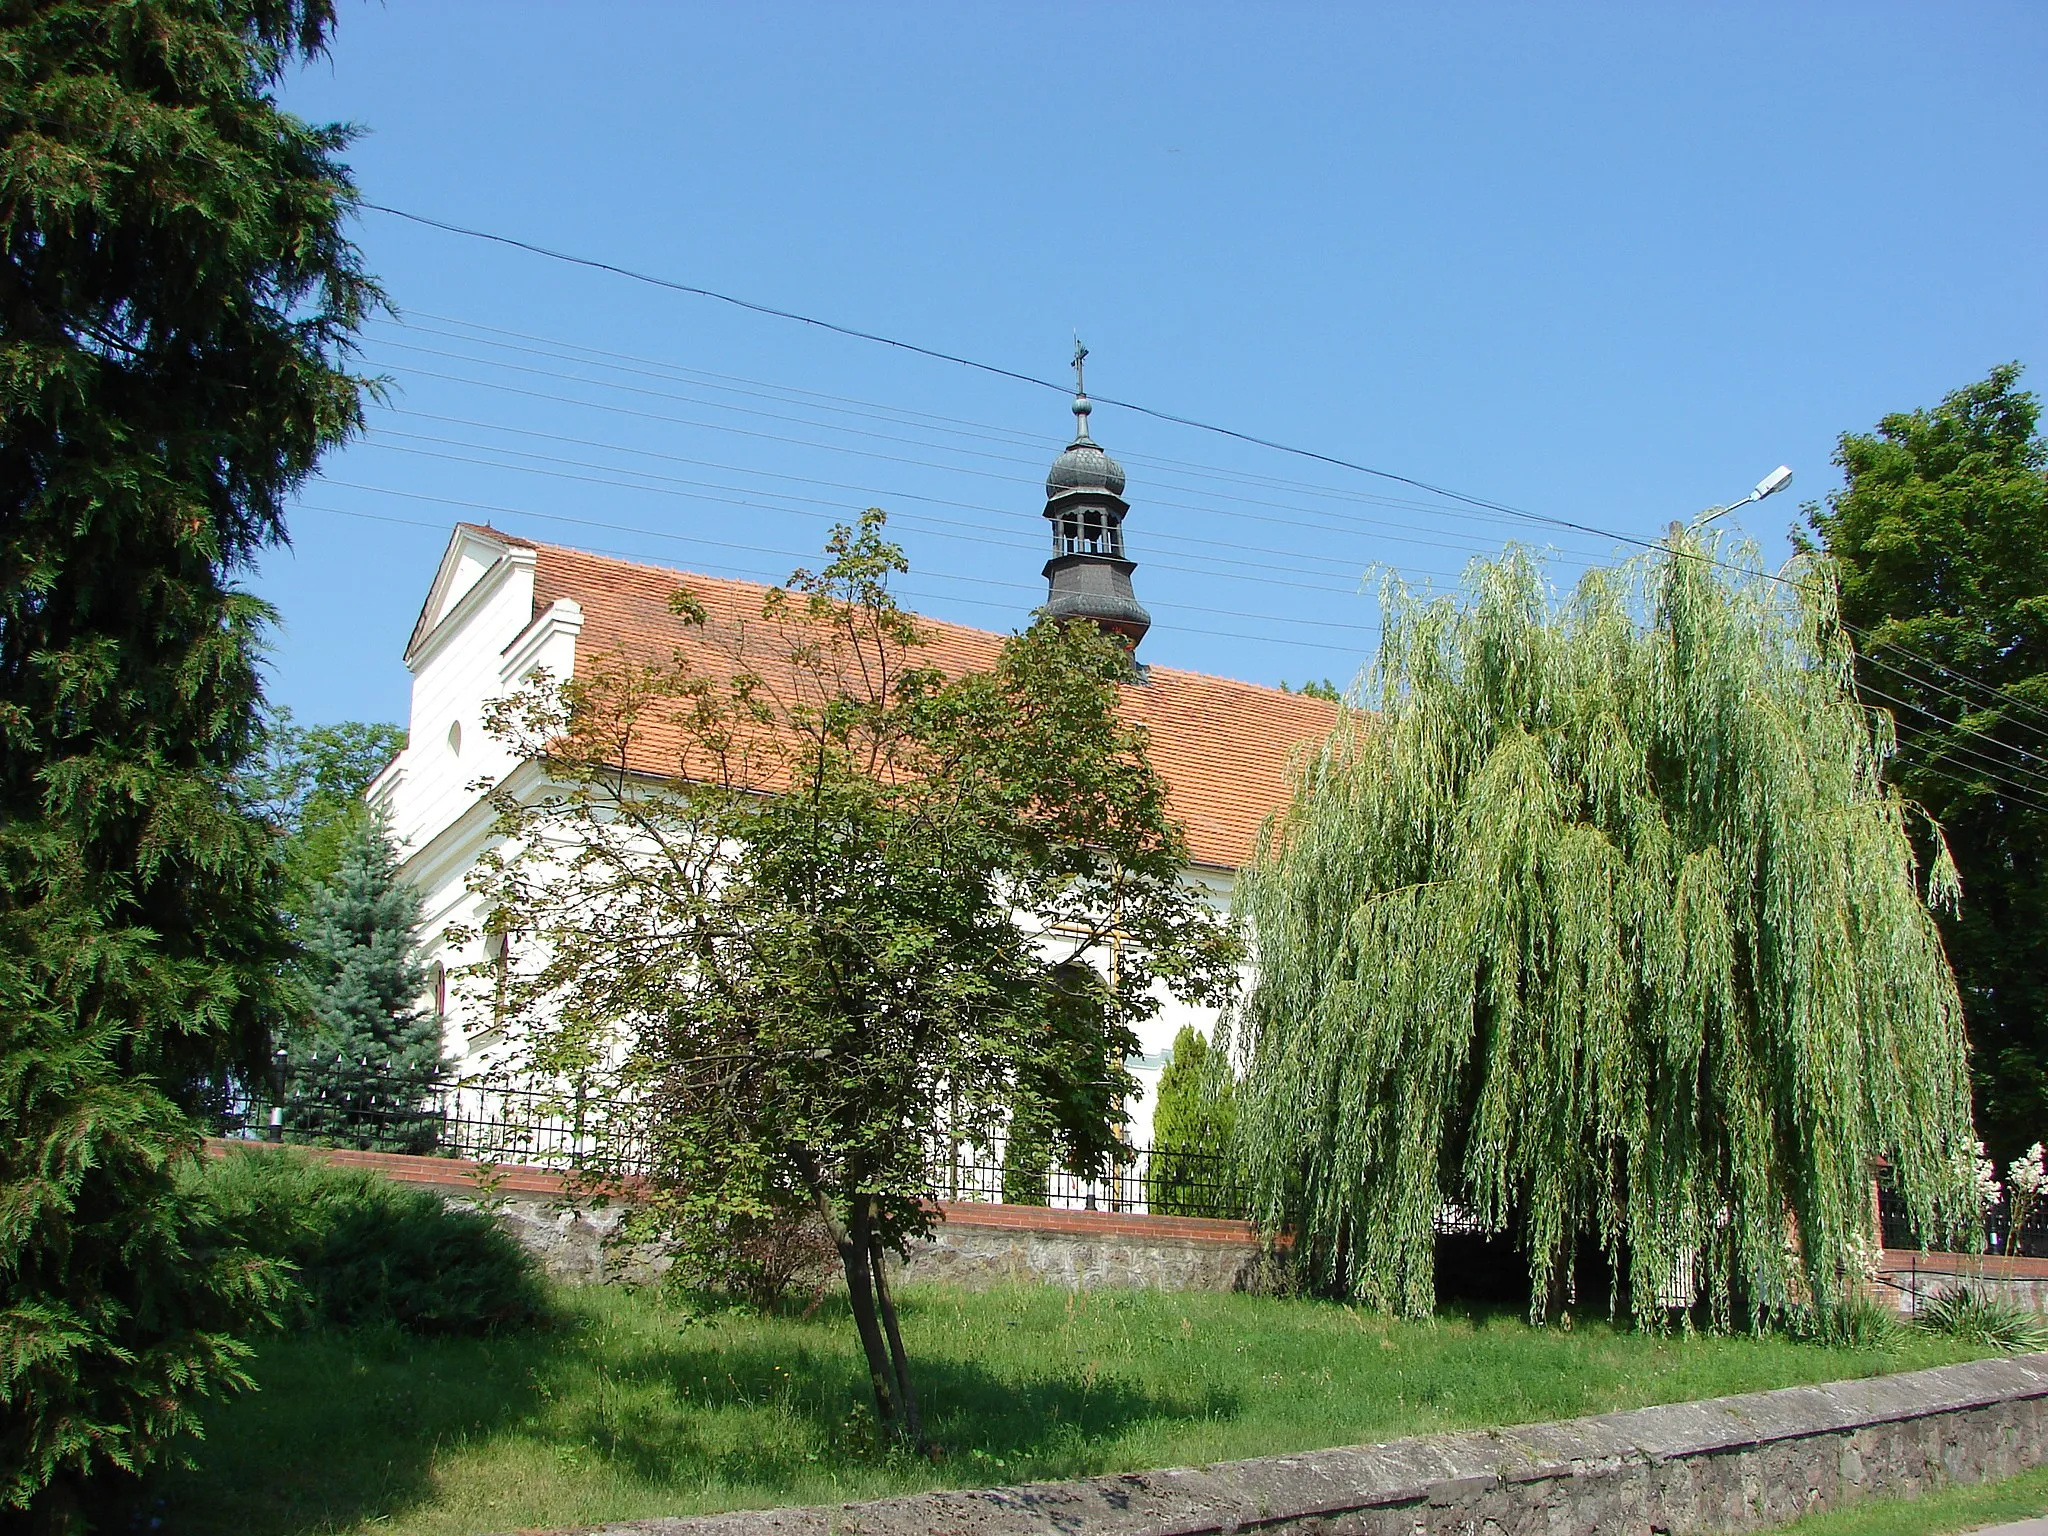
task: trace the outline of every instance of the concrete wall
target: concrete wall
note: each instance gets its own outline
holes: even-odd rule
[[[1748,1531],[1878,1495],[1914,1495],[1936,1486],[2002,1478],[2041,1464],[2048,1451],[2048,1355],[1646,1409],[1558,1423],[1415,1438],[1382,1445],[995,1490],[943,1492],[862,1503],[606,1525],[585,1536],[918,1536],[936,1532],[997,1536],[1204,1536],[1244,1531],[1329,1536],[1621,1536]]]

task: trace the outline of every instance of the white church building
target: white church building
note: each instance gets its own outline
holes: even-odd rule
[[[403,874],[424,893],[424,938],[447,1054],[461,1073],[509,1065],[496,1011],[448,978],[480,960],[514,964],[514,958],[451,943],[450,930],[480,933],[485,925],[467,878],[494,838],[494,817],[479,782],[538,791],[545,779],[538,764],[518,761],[484,726],[485,709],[537,671],[571,679],[581,660],[625,656],[660,662],[682,643],[684,623],[669,609],[670,596],[682,585],[705,605],[709,631],[759,617],[766,588],[539,543],[479,525],[457,524],[434,576],[403,659],[413,675],[408,744],[369,788],[369,797],[384,808],[403,855]],[[1224,910],[1265,817],[1288,801],[1290,756],[1329,733],[1336,709],[1324,699],[1141,662],[1130,681],[1120,687],[1120,714],[1147,729],[1153,764],[1166,782],[1173,812],[1186,828],[1191,872]],[[1058,618],[1101,625],[1137,649],[1152,622],[1134,593],[1123,543],[1125,472],[1089,437],[1087,398],[1075,400],[1077,433],[1047,474],[1044,510],[1052,531],[1047,609]],[[1153,1087],[1171,1041],[1183,1023],[1212,1028],[1212,1012],[1171,1003],[1141,1029],[1143,1053],[1130,1063],[1144,1090],[1129,1106],[1133,1141],[1147,1141]],[[922,659],[957,673],[992,666],[1003,637],[988,631],[925,619]]]

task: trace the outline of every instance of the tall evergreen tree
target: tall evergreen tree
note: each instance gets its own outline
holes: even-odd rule
[[[279,1281],[260,1261],[224,1245],[175,1185],[178,1168],[199,1151],[188,1109],[236,1065],[260,1062],[282,979],[281,864],[273,837],[231,780],[258,738],[260,605],[233,578],[284,532],[284,498],[359,422],[363,382],[343,368],[345,347],[377,294],[342,231],[354,194],[338,154],[348,135],[286,115],[272,93],[286,67],[321,50],[332,16],[324,0],[48,0],[0,9],[0,745],[0,1502],[56,1520],[81,1479],[110,1467],[137,1469],[194,1420],[197,1399],[245,1385],[246,1341]]]
[[[418,957],[419,891],[398,875],[396,854],[382,818],[368,814],[357,817],[343,834],[336,872],[313,894],[303,931],[301,968],[313,996],[313,1020],[289,1045],[286,1125],[298,1135],[370,1149],[423,1152],[434,1144],[440,1123],[426,1102],[444,1076],[440,1022],[419,1006],[428,979]]]
[[[1961,877],[1964,901],[1941,924],[1965,1005],[1979,1127],[2000,1164],[2048,1134],[2048,813],[2035,808],[2048,803],[2048,445],[2038,431],[2039,401],[2018,387],[2020,367],[2006,364],[1927,409],[1887,415],[1872,434],[1844,434],[1836,455],[1846,486],[1808,514],[1811,525],[1839,570],[1842,616],[1865,633],[1856,668],[1862,693],[1897,714],[1900,749],[1888,768],[1893,781],[1941,822]]]

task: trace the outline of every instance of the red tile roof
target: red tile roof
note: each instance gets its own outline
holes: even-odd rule
[[[1147,729],[1152,763],[1167,783],[1171,807],[1186,829],[1191,852],[1198,864],[1235,869],[1249,860],[1262,820],[1286,804],[1290,794],[1289,761],[1296,747],[1323,739],[1337,720],[1335,706],[1321,699],[1192,672],[1152,666],[1145,682],[1120,689],[1120,714]],[[537,543],[534,616],[561,598],[573,598],[584,612],[578,659],[611,655],[658,661],[729,636],[743,619],[758,625],[766,587],[630,562]],[[919,620],[926,639],[919,661],[956,674],[992,666],[1003,638],[995,633],[930,619]],[[677,586],[686,586],[708,612],[703,630],[686,627],[667,606]],[[674,760],[640,764],[648,772],[674,771]]]

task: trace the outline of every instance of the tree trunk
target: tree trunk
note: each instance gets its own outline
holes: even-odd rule
[[[871,1264],[881,1316],[894,1367],[894,1377],[906,1435],[914,1449],[922,1455],[930,1450],[922,1429],[921,1417],[909,1375],[907,1355],[901,1337],[892,1290],[887,1276],[886,1257],[879,1235],[871,1234]]]
[[[852,1227],[839,1219],[828,1198],[821,1193],[815,1201],[841,1258],[847,1282],[851,1308],[869,1368],[879,1427],[885,1438],[902,1432],[896,1409],[893,1366],[878,1322],[872,1254],[871,1222],[865,1201],[855,1201]]]

